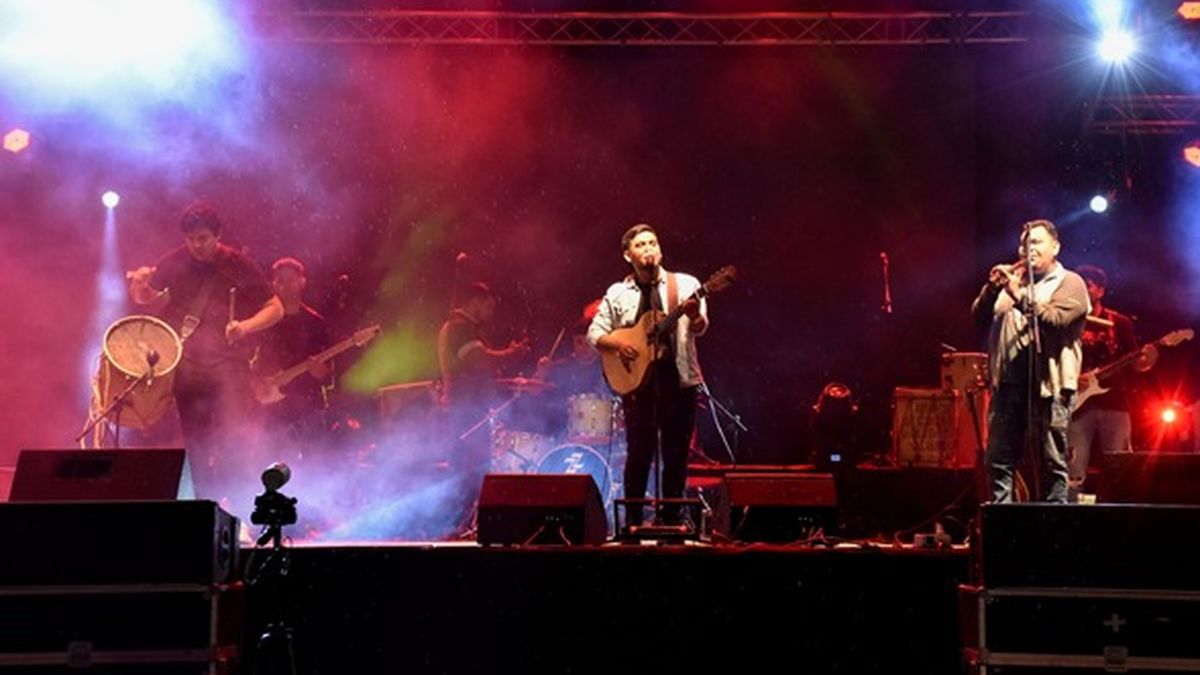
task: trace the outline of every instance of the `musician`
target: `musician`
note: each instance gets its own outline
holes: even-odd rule
[[[307,284],[307,276],[304,264],[291,256],[277,259],[272,265],[272,286],[283,307],[284,317],[264,335],[254,365],[255,376],[266,378],[281,370],[291,368],[307,361],[307,372],[279,388],[282,400],[264,404],[264,419],[275,440],[289,445],[302,455],[306,446],[318,450],[326,431],[324,413],[326,409],[325,389],[330,383],[331,368],[328,363],[312,358],[331,345],[330,332],[326,320],[315,310],[303,302],[303,294]],[[256,392],[261,400],[269,393],[260,385]]]
[[[695,423],[697,391],[702,379],[696,348],[696,338],[708,329],[706,302],[691,297],[702,285],[691,275],[666,271],[662,266],[662,254],[656,231],[649,224],[637,224],[627,230],[621,238],[622,255],[632,268],[632,274],[608,288],[589,327],[588,340],[596,348],[632,360],[640,356],[635,345],[612,334],[615,329],[633,326],[641,315],[652,310],[668,312],[684,298],[683,314],[670,338],[659,342],[661,346],[639,387],[623,397],[627,434],[628,456],[624,472],[624,489],[627,500],[644,498],[654,457],[661,437],[662,493],[663,498],[681,498],[684,494],[688,450]],[[640,526],[644,517],[642,509],[632,508],[625,513],[627,526]],[[680,514],[677,509],[663,509],[662,514],[668,522],[677,520]]]
[[[490,465],[491,439],[488,421],[491,407],[499,403],[495,380],[502,368],[515,362],[529,353],[528,341],[512,341],[506,347],[498,349],[490,347],[484,338],[484,329],[496,316],[497,298],[486,284],[477,281],[468,287],[463,301],[453,309],[439,330],[437,342],[437,356],[441,374],[442,402],[447,412],[451,437],[451,460],[457,470],[461,483],[460,494],[465,498],[463,526],[473,514],[473,508],[482,480]]]
[[[1066,269],[1058,260],[1061,244],[1056,226],[1048,220],[1033,220],[1022,225],[1019,252],[1023,260],[1015,265],[995,265],[972,306],[972,314],[981,325],[990,322],[989,345],[990,378],[993,394],[990,406],[986,457],[992,502],[1013,502],[1014,471],[1026,445],[1032,442],[1041,500],[1052,502],[1067,501],[1067,433],[1071,400],[1077,389],[1082,360],[1081,337],[1089,304],[1085,283],[1079,275]],[[1031,317],[1036,317],[1039,329],[1040,353],[1035,353]],[[1032,279],[1028,278],[1027,264],[1031,267]]]
[[[1069,430],[1069,444],[1071,451],[1069,478],[1069,497],[1072,502],[1084,490],[1088,466],[1094,450],[1104,453],[1131,452],[1131,419],[1129,411],[1128,384],[1119,375],[1105,381],[1104,386],[1112,390],[1102,395],[1093,396],[1084,401],[1073,414]],[[1082,337],[1083,365],[1089,371],[1104,366],[1118,358],[1139,349],[1132,318],[1103,304],[1108,284],[1107,274],[1102,268],[1083,264],[1077,270],[1085,282],[1092,309]],[[1148,356],[1133,365],[1134,370],[1145,371],[1154,364]]]
[[[241,349],[242,338],[269,328],[283,317],[283,308],[259,266],[249,256],[221,242],[222,221],[210,205],[199,201],[184,209],[180,222],[185,244],[162,257],[155,266],[142,267],[127,274],[132,302],[145,306],[179,331],[184,343],[182,359],[176,370],[174,393],[185,443],[192,456],[192,468],[199,496],[217,497],[205,491],[214,489],[223,448],[236,440],[250,407],[248,355]]]

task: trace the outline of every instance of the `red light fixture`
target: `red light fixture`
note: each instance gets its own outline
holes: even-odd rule
[[[14,128],[6,133],[3,138],[3,147],[5,150],[15,154],[21,152],[29,146],[30,142],[30,134],[25,130],[18,128]]]

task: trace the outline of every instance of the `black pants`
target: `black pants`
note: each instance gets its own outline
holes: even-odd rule
[[[681,387],[678,372],[673,359],[664,357],[649,369],[645,380],[637,390],[623,397],[628,449],[628,454],[624,472],[624,495],[627,500],[644,498],[655,454],[661,437],[662,498],[681,498],[684,494],[688,452],[695,421],[697,386]],[[626,523],[632,525],[640,524],[643,519],[642,509],[629,508],[626,514]],[[678,519],[678,509],[663,509],[663,515],[668,520]]]

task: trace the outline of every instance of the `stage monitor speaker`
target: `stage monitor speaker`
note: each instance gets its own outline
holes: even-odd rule
[[[477,518],[477,541],[481,544],[549,544],[570,545],[603,543],[607,533],[607,520],[597,487],[591,475],[488,474],[484,479],[480,495]]]
[[[194,498],[194,490],[185,449],[166,449],[76,450],[22,450],[19,455],[9,500],[13,502],[57,501],[169,500]]]
[[[714,530],[733,540],[782,543],[804,540],[819,530],[831,535],[837,528],[837,494],[833,474],[827,473],[729,473],[725,475],[722,492],[718,497],[714,515]]]
[[[1200,455],[1189,453],[1106,453],[1103,458],[1103,471],[1098,495],[1099,501],[1109,503],[1173,504],[1200,505]]]

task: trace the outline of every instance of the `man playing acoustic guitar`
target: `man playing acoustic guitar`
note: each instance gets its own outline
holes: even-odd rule
[[[685,489],[688,448],[694,425],[698,386],[702,378],[696,350],[696,337],[708,329],[706,301],[692,297],[701,287],[699,280],[688,274],[669,272],[662,267],[662,255],[656,233],[650,225],[638,224],[627,230],[621,239],[622,254],[634,271],[631,275],[609,287],[588,330],[588,341],[604,355],[616,355],[627,366],[647,357],[652,359],[643,376],[623,398],[629,456],[624,471],[625,499],[644,499],[653,459],[661,434],[662,498],[682,498]],[[633,327],[647,311],[669,312],[678,306],[683,309],[679,320],[663,339],[646,343],[623,337],[620,330]],[[629,508],[625,514],[627,526],[641,525],[643,518],[642,508]],[[678,519],[678,509],[663,509],[662,514],[668,521]],[[610,377],[610,386],[622,390]]]

